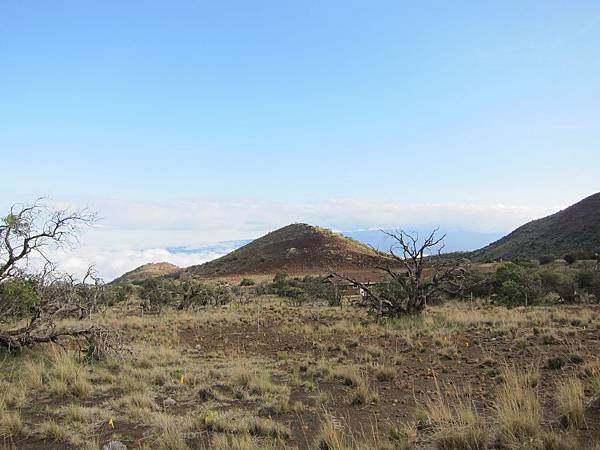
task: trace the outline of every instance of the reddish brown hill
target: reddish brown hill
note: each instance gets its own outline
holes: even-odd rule
[[[267,275],[282,271],[292,275],[323,274],[332,270],[359,271],[367,269],[386,258],[365,245],[325,229],[305,224],[292,224],[272,232],[216,260],[200,265],[190,267],[185,271],[197,275],[211,277],[230,277]]]

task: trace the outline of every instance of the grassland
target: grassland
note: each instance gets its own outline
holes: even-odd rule
[[[476,302],[437,306],[418,317],[377,322],[360,309],[311,305],[294,307],[275,297],[264,297],[243,305],[233,304],[192,313],[171,311],[142,317],[124,307],[111,309],[91,319],[121,333],[129,343],[128,351],[102,362],[86,363],[76,347],[43,346],[17,355],[0,356],[0,449],[100,449],[110,441],[121,441],[130,449],[272,449],[286,448],[334,450],[367,449],[600,449],[600,308],[593,306],[564,306],[508,309]]]

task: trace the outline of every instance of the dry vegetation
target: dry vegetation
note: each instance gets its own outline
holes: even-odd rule
[[[85,362],[76,345],[63,349],[51,343],[0,358],[0,448],[100,449],[111,441],[119,441],[131,448],[190,449],[267,449],[288,448],[334,450],[357,449],[589,449],[597,449],[600,428],[600,309],[592,306],[570,306],[509,309],[475,303],[463,303],[431,308],[421,316],[377,322],[360,309],[319,306],[293,307],[275,297],[265,297],[244,305],[232,304],[196,312],[166,311],[159,315],[136,316],[116,307],[90,319],[95,323],[120,332],[130,342],[129,351],[99,362]]]

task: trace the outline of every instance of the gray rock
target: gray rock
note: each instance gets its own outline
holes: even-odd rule
[[[127,448],[122,442],[118,441],[110,441],[109,443],[105,444],[102,448],[102,450],[127,450]]]
[[[163,401],[163,404],[165,408],[169,408],[174,406],[176,405],[176,401],[173,398],[169,397]]]

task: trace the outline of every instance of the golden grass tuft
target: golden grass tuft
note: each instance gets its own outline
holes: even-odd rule
[[[189,448],[186,442],[185,430],[188,427],[180,422],[179,418],[160,413],[152,415],[152,425],[158,428],[159,437],[158,435],[157,445],[160,450],[188,450]]]
[[[109,415],[108,411],[98,407],[88,407],[75,404],[70,404],[59,408],[58,412],[64,417],[66,421],[87,424],[92,424],[100,421],[106,419]]]
[[[288,427],[271,419],[267,418],[253,416],[239,409],[232,409],[224,412],[220,412],[209,410],[194,419],[192,425],[192,429],[196,431],[209,431],[233,434],[247,434],[260,437],[283,438],[289,437],[290,432]]]
[[[354,388],[351,400],[351,405],[366,405],[372,403],[377,403],[379,400],[379,394],[376,387],[372,385],[365,370],[365,373],[357,372],[358,375],[354,378]]]
[[[319,435],[317,439],[316,446],[319,450],[344,450],[348,449],[348,444],[341,425],[331,414],[326,414],[324,418],[321,421]]]
[[[382,366],[377,367],[375,371],[375,378],[380,382],[390,382],[394,380],[396,376],[396,369],[392,367],[388,366]]]
[[[40,435],[43,439],[48,440],[54,442],[67,442],[69,439],[69,433],[67,429],[64,425],[57,423],[55,420],[51,419],[40,424],[38,430]]]
[[[93,392],[93,387],[89,380],[88,375],[84,367],[77,363],[73,354],[58,347],[53,347],[50,359],[51,365],[48,373],[49,381],[49,391],[55,395],[62,396],[72,395],[79,398],[84,398],[89,396]]]
[[[436,380],[436,396],[426,401],[424,407],[428,419],[434,430],[434,440],[439,450],[481,450],[487,448],[488,431],[485,423],[478,413],[470,396],[462,396],[457,392],[444,394]]]
[[[23,434],[25,430],[25,426],[23,422],[19,413],[13,412],[0,412],[0,440],[9,441],[14,439]]]
[[[231,374],[232,383],[238,388],[241,388],[249,394],[259,396],[282,396],[286,398],[289,396],[289,387],[287,386],[273,383],[269,374],[264,372],[258,372],[245,363],[241,363],[234,367]]]
[[[520,372],[513,368],[504,369],[502,376],[503,382],[500,386],[497,395],[495,409],[499,443],[509,449],[522,449],[522,442],[535,442],[542,439],[542,409],[536,388],[538,375],[536,371],[531,370]]]
[[[214,435],[208,448],[211,450],[274,450],[279,447],[267,443],[258,441],[257,439],[249,435],[220,434]]]
[[[577,378],[567,378],[560,381],[557,386],[556,397],[557,408],[559,413],[561,422],[566,428],[573,429],[580,429],[585,427],[585,417],[584,388],[582,382]]]
[[[42,388],[47,378],[47,374],[48,370],[44,363],[40,361],[26,361],[20,369],[19,371],[20,375],[20,380],[24,387],[35,390]]]
[[[16,383],[0,380],[0,411],[3,411],[9,408],[21,408],[25,404],[26,400],[26,395],[25,391],[22,386]]]
[[[352,431],[345,432],[344,424],[330,413],[326,411],[324,415],[321,417],[319,433],[316,439],[314,448],[318,450],[371,450],[375,449],[380,450],[407,450],[412,447],[402,447],[403,444],[399,441],[390,442],[381,438],[379,431],[375,428],[371,429],[368,435],[363,431],[356,433]]]

